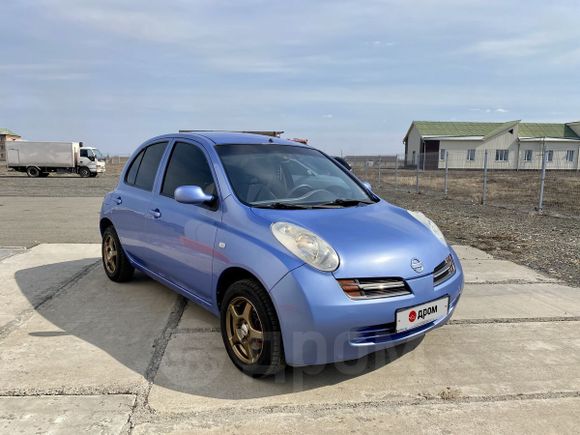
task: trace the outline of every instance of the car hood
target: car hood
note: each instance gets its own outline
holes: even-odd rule
[[[405,210],[382,201],[371,205],[341,208],[294,210],[283,210],[252,208],[254,213],[270,222],[284,221],[301,226],[317,234],[329,243],[337,252],[340,258],[340,266],[333,274],[338,278],[363,278],[396,277],[410,279],[432,273],[434,268],[443,261],[450,252],[449,246],[443,243],[428,229]],[[423,270],[417,273],[411,266],[411,259],[419,259],[423,264]]]

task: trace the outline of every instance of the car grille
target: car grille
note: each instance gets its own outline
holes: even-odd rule
[[[451,255],[449,255],[443,262],[436,266],[433,272],[433,276],[434,286],[437,286],[445,282],[455,274],[456,269]]]
[[[346,294],[352,299],[366,299],[387,298],[412,294],[411,290],[404,280],[397,278],[373,278],[371,279],[338,279],[339,283]]]

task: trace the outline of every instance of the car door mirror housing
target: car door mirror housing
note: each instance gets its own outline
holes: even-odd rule
[[[182,186],[176,188],[174,195],[175,200],[181,203],[188,204],[199,204],[208,203],[214,200],[214,196],[212,195],[206,194],[200,186],[192,185]]]

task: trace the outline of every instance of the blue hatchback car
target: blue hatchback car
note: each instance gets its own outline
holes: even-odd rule
[[[463,290],[463,275],[459,260],[436,225],[421,213],[406,211],[381,199],[336,160],[307,145],[261,135],[210,131],[163,135],[150,140],[137,149],[124,168],[117,187],[104,198],[100,219],[103,265],[109,279],[119,282],[130,280],[136,268],[219,316],[223,341],[229,357],[240,370],[252,376],[266,376],[281,370],[285,365],[300,366],[351,360],[420,336],[449,320]]]

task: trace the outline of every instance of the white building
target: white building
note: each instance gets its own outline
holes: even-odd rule
[[[6,143],[10,141],[20,140],[21,136],[6,128],[0,128],[0,161],[4,161],[6,158]]]
[[[546,150],[546,169],[580,170],[580,121],[568,123],[524,123],[518,120],[502,123],[466,122],[445,122],[413,121],[404,139],[405,147],[405,164],[410,165],[419,164],[419,168],[428,169],[445,168],[445,156],[447,155],[449,168],[483,168],[486,153],[488,166],[494,169],[540,169],[542,164],[542,151]]]

